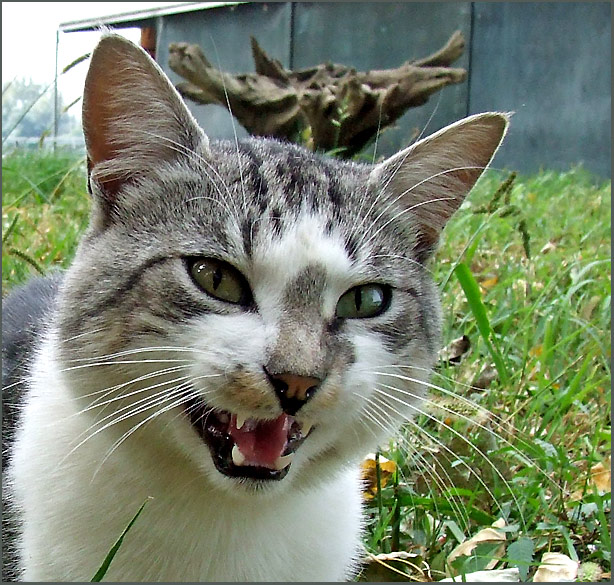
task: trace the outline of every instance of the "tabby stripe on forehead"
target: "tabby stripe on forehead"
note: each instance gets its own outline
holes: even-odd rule
[[[304,175],[304,170],[297,166],[287,157],[282,161],[278,161],[275,166],[275,173],[279,181],[284,187],[283,194],[285,197],[285,203],[287,208],[294,211],[299,210],[303,201],[305,193],[306,183]]]
[[[328,181],[328,188],[327,195],[333,206],[333,211],[334,213],[338,212],[344,203],[343,196],[339,187],[339,182],[336,176],[330,173],[330,169],[326,166],[324,167]]]
[[[299,194],[304,191],[305,187],[304,177],[300,167],[298,167],[289,160],[284,161],[284,163],[278,163],[277,168],[278,171],[281,176],[288,175],[289,181],[289,193],[297,193]]]
[[[312,307],[319,307],[319,303],[326,284],[326,270],[321,266],[312,264],[303,269],[286,287],[284,303],[286,304],[286,310],[298,311],[303,314]]]
[[[241,228],[241,232],[243,243],[244,252],[247,256],[251,256],[253,245],[253,239],[256,234],[254,233],[257,229],[257,225],[250,218],[246,218],[242,221]]]
[[[251,188],[254,202],[258,207],[258,212],[263,213],[267,209],[268,203],[269,186],[264,177],[262,170],[263,160],[253,147],[246,143],[240,143],[240,153],[244,154],[249,161],[249,164],[245,170],[243,177],[243,181],[249,181]]]

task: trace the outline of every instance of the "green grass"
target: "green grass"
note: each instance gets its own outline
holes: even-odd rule
[[[380,489],[368,505],[367,550],[374,554],[402,551],[410,555],[391,562],[401,580],[427,575],[438,581],[451,566],[461,571],[483,567],[489,558],[498,558],[497,568],[517,565],[530,581],[544,552],[562,552],[587,568],[594,562],[607,574],[610,570],[610,494],[595,489],[590,471],[595,464],[605,463],[609,474],[610,436],[610,182],[601,181],[578,168],[565,173],[545,172],[504,182],[508,175],[492,172],[485,176],[447,228],[432,269],[443,293],[445,343],[466,334],[472,347],[459,365],[440,364],[426,410],[416,418],[420,430],[411,427],[382,453],[398,465],[390,478],[380,469]],[[3,293],[37,273],[68,265],[87,222],[89,198],[86,192],[84,162],[72,154],[16,151],[3,155]],[[505,545],[482,544],[475,555],[448,562],[451,551],[460,543],[500,518],[505,520]],[[377,580],[393,579],[391,571],[375,573]]]
[[[16,149],[2,156],[2,230],[3,236],[2,259],[2,289],[4,293],[17,284],[23,283],[33,274],[68,265],[73,256],[80,236],[87,225],[90,201],[86,189],[84,157],[69,151],[25,150]]]
[[[373,554],[401,550],[417,555],[410,561],[437,580],[445,576],[447,558],[455,546],[499,518],[506,520],[506,547],[496,568],[513,566],[523,546],[528,564],[517,563],[530,579],[544,551],[560,552],[583,563],[596,562],[606,574],[610,572],[610,493],[596,492],[590,478],[590,467],[603,462],[609,474],[610,438],[610,213],[611,185],[577,169],[564,173],[547,172],[516,179],[508,190],[495,196],[505,176],[492,172],[483,178],[459,213],[448,225],[433,268],[436,281],[441,283],[445,317],[444,339],[448,341],[465,335],[471,340],[471,352],[456,366],[442,364],[432,382],[442,390],[433,390],[427,412],[417,418],[421,430],[409,429],[405,440],[394,442],[383,455],[398,462],[397,474],[370,504],[370,537],[366,545]],[[474,388],[485,368],[492,374],[486,388]],[[421,572],[393,562],[393,568],[419,577]],[[479,569],[491,554],[487,551],[483,559],[463,559]]]

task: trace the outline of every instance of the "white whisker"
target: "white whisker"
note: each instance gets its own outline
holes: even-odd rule
[[[237,132],[234,118],[225,79],[227,73],[222,70],[220,58],[214,38],[210,34],[210,38],[214,49],[222,83],[226,105],[229,113],[232,126],[233,134],[237,155],[237,165],[239,173],[243,200],[243,208],[247,211],[247,201],[242,166],[240,163],[240,152]]]
[[[464,166],[446,169],[431,175],[426,178],[421,180],[402,192],[389,202],[371,223],[369,228],[361,231],[364,235],[361,241],[362,245],[368,246],[377,236],[385,228],[400,217],[423,205],[440,201],[444,201],[455,200],[455,197],[441,197],[419,202],[407,208],[403,208],[400,212],[396,214],[382,225],[366,240],[364,238],[383,216],[401,200],[414,190],[425,183],[433,180],[449,173],[465,170],[483,170],[484,167],[478,166]],[[372,206],[367,215],[370,214],[374,206],[384,194],[387,186],[392,180],[394,176],[405,160],[405,156],[396,171],[391,174],[381,191],[375,199]]]
[[[182,366],[175,368],[171,368],[151,373],[117,385],[106,391],[104,395],[99,397],[78,413],[77,414],[91,410],[101,408],[107,405],[120,400],[124,400],[128,398],[147,391],[167,385],[176,381],[184,380],[189,378],[189,376],[184,376],[174,379],[169,382],[168,380],[164,381],[128,392],[123,392],[116,396],[107,400],[102,400],[107,396],[123,388],[131,386],[145,380],[171,373],[175,373],[182,370],[188,369],[188,366]]]
[[[520,515],[523,526],[525,522],[521,507],[509,483],[498,469],[482,451],[459,432],[430,414],[414,405],[383,391],[380,387],[385,388],[394,392],[401,391],[397,388],[384,384],[378,384],[376,391],[395,401],[400,403],[423,415],[429,419],[442,425],[463,442],[472,447],[483,459],[504,484],[512,497]],[[496,498],[490,489],[486,484],[471,468],[468,464],[461,459],[457,459],[460,463],[468,469],[479,482],[491,498],[496,502]],[[453,455],[455,454],[443,444],[441,446]]]
[[[531,460],[527,459],[523,453],[509,441],[496,432],[473,418],[470,417],[443,405],[437,403],[433,403],[436,407],[467,421],[500,440],[507,446],[511,448],[521,459],[523,463],[529,467],[534,468],[535,464]],[[401,380],[416,383],[428,388],[437,390],[452,397],[460,400],[467,405],[488,416],[492,413],[467,399],[464,399],[458,395],[439,386],[418,379],[412,378],[398,374],[381,372],[376,372],[377,375],[392,377]],[[397,388],[394,389],[399,392],[413,398],[419,399],[420,397],[408,391]]]
[[[153,407],[159,399],[161,397],[170,395],[173,389],[166,389],[147,396],[121,408],[115,410],[110,414],[99,420],[95,420],[90,427],[75,438],[76,441],[87,432],[99,427],[78,443],[64,458],[65,459],[94,436],[118,423]],[[179,380],[190,379],[186,377],[168,381],[165,385],[170,385],[174,384]],[[110,419],[104,426],[98,426]],[[118,399],[124,398],[121,395]],[[156,387],[163,385],[159,384]]]
[[[88,398],[100,395],[95,400],[91,402],[87,410],[103,404],[105,403],[101,402],[106,396],[131,385],[160,376],[185,370],[190,368],[190,364],[175,366],[169,368],[165,368],[144,374],[128,381],[123,382],[111,387],[98,390],[80,396],[80,398]],[[128,396],[131,394],[123,394],[123,396]]]
[[[421,140],[425,134],[425,133],[439,108],[442,99],[443,91],[440,91],[437,96],[437,99],[434,107],[426,123],[422,129],[419,135],[416,137],[415,142],[417,142]]]
[[[62,372],[66,372],[91,368],[100,367],[131,364],[131,365],[154,364],[166,364],[175,363],[184,364],[189,363],[189,360],[175,359],[166,358],[168,359],[154,359],[132,360],[119,360],[101,361],[74,366],[70,366],[61,370]]]
[[[366,398],[370,405],[377,408],[381,412],[383,417],[387,418],[389,417],[391,406],[387,403],[383,402],[380,396],[376,394],[372,399]],[[447,486],[441,478],[436,470],[427,469],[428,475],[433,479],[440,489],[444,492]],[[469,524],[467,515],[463,515],[464,509],[454,501],[454,498],[448,498],[451,507],[459,517],[466,521],[466,525]],[[439,441],[436,440],[423,429],[422,429],[409,417],[403,417],[400,412],[393,408],[392,411],[414,427],[420,432],[425,434],[439,444]],[[413,453],[428,467],[428,463],[425,457],[420,453],[418,449],[408,444],[407,446],[411,448]],[[444,467],[442,470],[449,482],[450,487],[454,483]]]
[[[136,355],[144,353],[153,353],[158,352],[179,353],[183,352],[192,354],[209,355],[205,351],[197,348],[176,346],[150,346],[148,347],[141,347],[119,351],[109,354],[103,354],[85,358],[76,358],[69,360],[69,362],[94,361],[99,361],[104,359],[124,357],[132,355]]]
[[[189,385],[183,387],[179,386],[168,396],[157,405],[161,405],[165,402],[171,402],[155,412],[134,426],[121,436],[109,450],[98,466],[93,475],[92,480],[94,479],[104,464],[108,459],[120,446],[127,439],[140,428],[152,420],[184,403],[193,396],[194,392]],[[180,399],[175,399],[177,395]]]

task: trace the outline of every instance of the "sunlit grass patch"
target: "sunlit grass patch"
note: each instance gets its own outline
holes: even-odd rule
[[[68,151],[53,152],[46,150],[22,150],[16,149],[2,156],[2,225],[3,237],[2,260],[2,284],[4,293],[16,284],[21,283],[37,272],[45,272],[55,267],[66,267],[72,258],[78,241],[87,224],[90,200],[86,190],[85,161],[84,156]]]

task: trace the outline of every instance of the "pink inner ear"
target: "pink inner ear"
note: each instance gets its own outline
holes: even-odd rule
[[[88,172],[90,176],[95,167],[102,162],[112,160],[117,154],[117,149],[112,147],[110,143],[108,122],[111,109],[106,104],[106,98],[99,79],[92,80],[88,79],[84,96],[83,125],[88,155]],[[97,182],[107,196],[115,196],[121,185],[120,179],[109,176],[102,180],[98,179]]]
[[[112,126],[113,120],[118,113],[113,111],[115,98],[122,93],[122,87],[126,82],[123,76],[118,74],[117,69],[122,60],[127,60],[128,56],[123,56],[113,47],[113,43],[107,39],[102,41],[93,54],[86,80],[83,101],[83,127],[88,155],[88,171],[90,175],[100,187],[105,197],[112,199],[121,187],[122,181],[118,173],[107,172],[102,176],[96,176],[96,169],[98,165],[115,159],[118,154],[117,132],[113,132]]]
[[[114,35],[102,37],[93,53],[85,84],[83,103],[83,125],[89,161],[91,183],[100,189],[102,196],[112,200],[125,181],[148,173],[163,161],[175,160],[184,152],[190,152],[207,145],[207,140],[170,81],[158,66],[143,50],[124,38]]]
[[[86,80],[83,99],[83,126],[89,158],[93,165],[112,159],[116,154],[116,147],[112,147],[110,123],[114,113],[112,103],[114,98],[122,91],[121,87],[126,81],[121,75],[117,75],[118,59],[121,63],[121,56],[111,47],[106,46],[103,41],[94,52]],[[110,62],[113,55],[115,64]]]
[[[159,75],[155,67],[138,47],[120,37],[110,36],[102,39],[93,54],[86,80],[83,101],[83,126],[87,149],[90,177],[100,188],[104,197],[112,201],[126,179],[144,170],[146,158],[154,159],[156,146],[152,141],[148,144],[138,132],[145,130],[148,122],[144,117],[145,100],[154,104],[157,100],[163,103],[168,98],[158,79]],[[164,116],[160,115],[157,123],[162,125]]]

